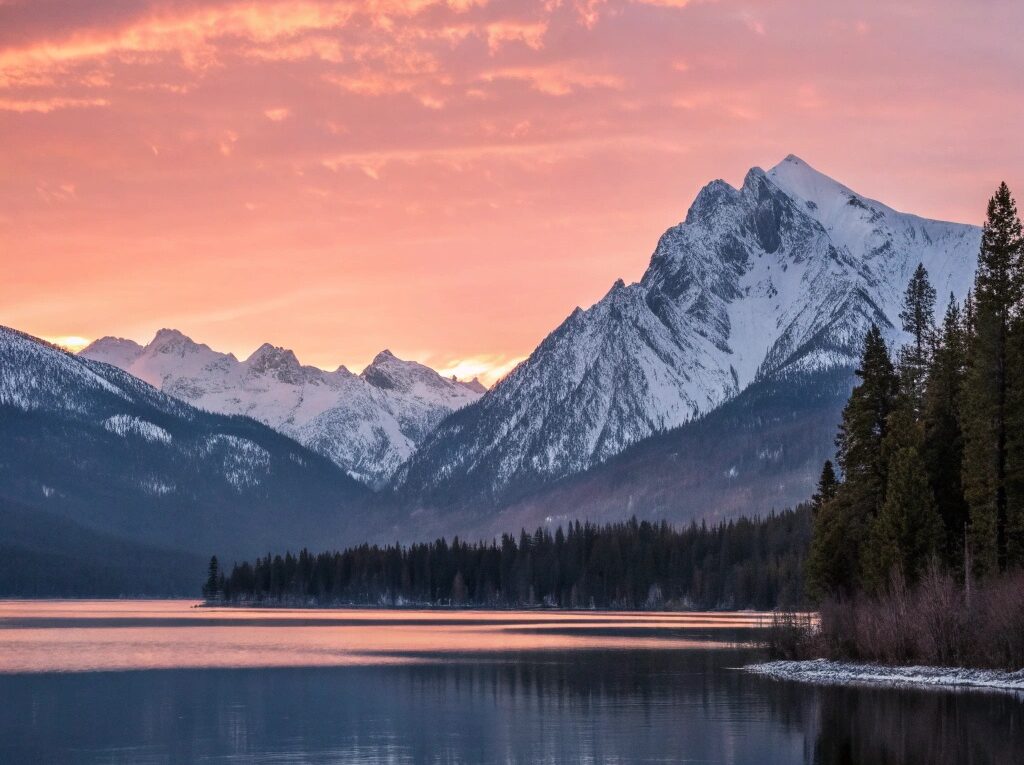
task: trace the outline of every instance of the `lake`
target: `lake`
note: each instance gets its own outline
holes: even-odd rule
[[[734,669],[764,657],[754,645],[764,619],[758,614],[698,614],[658,613],[200,609],[185,601],[0,601],[0,763],[340,763],[679,762],[771,765],[777,763],[1024,763],[1024,698],[1013,694],[809,686],[754,676]]]

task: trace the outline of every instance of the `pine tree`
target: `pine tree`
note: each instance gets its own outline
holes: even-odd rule
[[[942,519],[944,528],[943,561],[952,568],[961,568],[964,543],[964,532],[968,519],[968,509],[962,485],[963,437],[960,420],[962,391],[966,369],[966,330],[963,316],[952,294],[937,340],[925,385],[923,409],[923,445],[922,452],[939,515]]]
[[[815,494],[812,495],[811,502],[812,516],[816,517],[824,505],[833,499],[836,493],[839,483],[831,460],[826,460],[821,473]]]
[[[203,595],[205,599],[210,600],[216,599],[222,588],[222,579],[219,572],[219,564],[215,554],[210,560],[208,570],[208,577],[206,582],[203,587]]]
[[[902,447],[892,455],[889,466],[886,499],[879,514],[873,521],[868,545],[864,557],[864,581],[869,591],[880,592],[894,573],[913,585],[922,575],[930,561],[937,555],[943,536],[942,522],[937,512],[924,463],[915,447]]]
[[[1022,228],[1012,195],[1004,182],[989,202],[974,289],[973,330],[970,341],[969,364],[964,387],[963,427],[965,439],[963,469],[963,484],[969,508],[972,555],[977,573],[982,574],[1005,569],[1008,562],[1008,504],[1007,489],[1008,395],[1011,376],[1009,372],[1009,340],[1011,320],[1020,303],[1021,281]]]
[[[844,480],[836,489],[834,497],[822,506],[816,520],[810,560],[809,590],[812,597],[849,594],[858,589],[862,571],[864,546],[875,518],[880,511],[885,498],[886,462],[883,447],[888,430],[888,421],[898,396],[898,378],[880,330],[874,324],[866,334],[860,367],[856,372],[861,382],[854,388],[844,410],[837,440],[837,456]]]
[[[900,314],[903,329],[911,335],[911,344],[904,349],[902,356],[902,364],[908,375],[912,386],[914,402],[919,411],[923,390],[924,381],[929,362],[932,343],[935,334],[934,317],[936,293],[929,280],[927,272],[923,265],[919,263],[905,291],[904,304]]]
[[[884,466],[881,454],[881,444],[887,432],[887,421],[893,407],[898,389],[898,378],[881,332],[877,326],[872,325],[865,337],[860,368],[855,371],[861,381],[853,390],[844,410],[837,440],[838,458],[844,477],[844,487],[853,481],[869,484],[873,492],[880,497],[884,492]]]
[[[853,578],[852,565],[843,557],[844,533],[844,515],[835,500],[839,484],[832,462],[828,459],[824,464],[816,491],[811,500],[812,528],[811,543],[805,567],[805,589],[812,601],[819,602],[829,595],[837,592]]]

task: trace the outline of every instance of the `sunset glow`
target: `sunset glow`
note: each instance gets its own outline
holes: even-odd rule
[[[264,341],[293,348],[305,364],[360,369],[383,347],[444,372],[492,382],[514,366],[567,314],[600,298],[616,278],[638,279],[662,230],[680,220],[700,186],[719,175],[737,185],[749,166],[774,164],[791,151],[870,197],[927,216],[980,223],[983,201],[1001,179],[1024,188],[1022,3],[1004,0],[979,5],[951,0],[878,3],[704,0],[486,0],[118,1],[0,0],[0,321],[76,350],[90,338],[111,334],[146,342],[159,327],[174,327],[215,348],[245,356]]]
[[[44,337],[43,339],[69,351],[76,352],[81,350],[87,346],[91,341],[90,339],[77,336],[60,336],[56,337]]]

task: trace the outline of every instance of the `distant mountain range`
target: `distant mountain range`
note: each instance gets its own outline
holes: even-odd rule
[[[56,561],[39,574],[65,574],[65,581],[54,577],[51,595],[80,591],[83,581],[106,582],[111,571],[130,570],[137,573],[138,592],[165,592],[191,583],[190,592],[202,576],[193,566],[214,551],[229,556],[250,556],[285,544],[295,547],[325,539],[358,540],[372,521],[365,512],[371,492],[329,460],[253,419],[208,413],[167,395],[114,366],[81,358],[14,330],[0,327],[0,557],[29,560],[44,568],[49,556]],[[84,552],[104,546],[111,552],[106,560]],[[158,559],[167,564],[157,572],[149,567]],[[92,594],[106,591],[99,585]]]
[[[663,234],[640,283],[616,282],[605,297],[586,310],[577,308],[511,373],[488,391],[383,352],[360,374],[302,366],[291,351],[265,344],[244,362],[164,329],[146,346],[114,338],[102,338],[76,357],[9,329],[0,331],[1,499],[22,522],[29,507],[102,535],[185,554],[252,551],[265,544],[332,546],[357,539],[406,540],[442,534],[483,535],[572,518],[612,519],[629,515],[675,520],[759,513],[806,499],[831,444],[864,333],[875,322],[894,343],[901,339],[898,314],[906,282],[922,262],[941,296],[963,297],[971,284],[980,240],[980,228],[921,219],[864,197],[791,156],[767,172],[754,167],[738,189],[716,180],[701,190],[683,221]]]
[[[145,347],[126,339],[105,336],[79,352],[81,357],[112,364],[174,397],[215,413],[247,415],[289,436],[334,461],[355,478],[374,487],[383,483],[447,414],[478,399],[486,389],[476,380],[466,383],[442,377],[433,370],[415,362],[401,360],[385,349],[358,376],[342,366],[330,372],[301,364],[291,350],[264,344],[242,362],[232,354],[217,352],[175,330],[163,329]]]

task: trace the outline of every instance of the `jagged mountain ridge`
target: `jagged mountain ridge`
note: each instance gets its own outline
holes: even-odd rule
[[[164,393],[112,365],[78,357],[23,333],[0,326],[0,537],[11,507],[59,519],[61,524],[84,527],[104,539],[206,556],[212,553],[250,556],[280,544],[301,545],[316,539],[340,543],[361,535],[373,519],[362,512],[371,492],[327,459],[251,418],[207,413]],[[70,545],[55,538],[54,549],[66,550]],[[358,525],[359,535],[345,536]]]
[[[877,322],[895,341],[902,293],[915,266],[925,264],[940,295],[964,296],[972,281],[981,231],[976,226],[932,221],[899,212],[850,190],[791,155],[771,170],[751,169],[739,190],[720,180],[708,184],[698,195],[684,221],[663,234],[640,282],[628,285],[619,280],[605,297],[586,311],[578,308],[518,367],[474,405],[449,415],[394,477],[405,503],[418,506],[485,501],[499,506],[551,482],[587,470],[653,434],[681,426],[731,400],[755,381],[854,367],[865,329]]]
[[[264,344],[242,362],[231,353],[219,353],[175,330],[163,329],[144,347],[130,340],[109,337],[98,340],[80,352],[82,357],[113,364],[173,396],[210,411],[251,416],[329,458],[355,478],[370,485],[382,484],[419,443],[449,412],[476,401],[485,390],[476,379],[468,383],[445,378],[424,365],[399,359],[385,349],[358,376],[342,366],[332,372],[302,365],[291,350]]]

